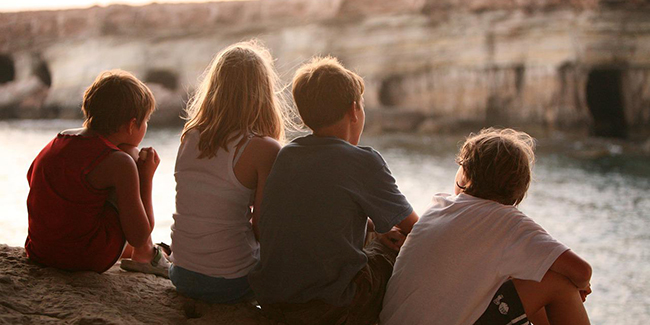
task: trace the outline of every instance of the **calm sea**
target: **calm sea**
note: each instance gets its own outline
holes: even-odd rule
[[[519,207],[555,236],[592,264],[594,270],[592,282],[593,294],[588,299],[586,306],[593,324],[643,324],[650,320],[650,221],[650,162],[648,158],[625,153],[618,143],[605,144],[595,151],[587,147],[583,141],[567,138],[540,139],[534,181],[527,197]],[[434,193],[452,191],[456,167],[453,158],[464,136],[364,135],[362,144],[372,146],[381,152],[391,168],[401,190],[407,196],[418,213],[423,213]],[[14,246],[22,246],[27,230],[27,215],[25,203],[28,191],[26,176],[30,163],[42,148],[58,131],[79,126],[79,121],[0,121],[0,206],[4,207],[4,212],[0,214],[0,242]],[[175,184],[173,170],[180,129],[150,129],[142,146],[155,146],[162,160],[154,179],[154,191],[153,195],[156,225],[153,235],[155,241],[171,242],[169,235],[174,207]]]

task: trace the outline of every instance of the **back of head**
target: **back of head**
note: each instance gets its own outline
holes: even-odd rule
[[[331,125],[339,121],[350,108],[353,102],[359,102],[365,90],[363,79],[355,73],[343,67],[337,59],[332,57],[317,57],[298,69],[293,79],[292,94],[300,115],[305,125],[314,130]]]
[[[464,192],[473,196],[491,200],[507,205],[518,205],[524,198],[532,178],[532,168],[535,159],[534,154],[535,141],[528,134],[510,129],[500,129],[488,128],[481,131],[477,134],[471,134],[464,143],[456,160],[462,166],[465,177],[469,183]]]
[[[111,70],[100,73],[91,86],[85,90],[82,107],[85,118],[84,126],[103,135],[108,135],[117,132],[119,128],[135,117],[138,127],[146,119],[155,108],[155,99],[147,86],[130,73],[122,70]]]
[[[191,130],[196,129],[200,131],[199,149],[201,153],[200,158],[215,156],[219,147],[226,149],[229,142],[236,136],[250,133],[260,136],[268,136],[280,141],[284,136],[285,123],[290,121],[283,98],[275,93],[279,90],[279,79],[273,65],[273,60],[269,51],[255,40],[231,45],[217,54],[203,75],[203,79],[190,101],[186,110],[187,119],[181,139]]]

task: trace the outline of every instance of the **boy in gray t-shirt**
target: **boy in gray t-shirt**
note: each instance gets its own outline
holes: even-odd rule
[[[293,83],[294,99],[305,124],[313,130],[314,134],[296,139],[281,150],[266,182],[260,222],[260,260],[249,276],[249,280],[265,315],[275,320],[289,324],[372,323],[377,321],[386,285],[391,273],[397,252],[418,217],[399,190],[385,162],[379,153],[371,148],[357,146],[363,129],[365,118],[362,95],[364,88],[363,80],[356,74],[346,69],[334,58],[316,58],[296,71]],[[382,234],[363,249],[367,229],[372,229]]]

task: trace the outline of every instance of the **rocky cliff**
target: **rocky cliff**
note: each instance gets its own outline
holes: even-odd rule
[[[154,4],[142,7],[114,6],[78,10],[6,13],[0,15],[0,115],[6,117],[78,117],[82,91],[101,70],[116,68],[130,70],[151,85],[162,109],[153,118],[160,120],[177,120],[180,108],[213,55],[228,44],[255,37],[260,39],[271,49],[284,80],[289,81],[297,66],[314,55],[334,55],[363,76],[367,82],[366,105],[374,113],[379,129],[436,131],[464,123],[517,126],[534,125],[550,128],[590,128],[595,134],[621,136],[647,128],[650,123],[650,0],[470,0],[269,0],[184,4]]]

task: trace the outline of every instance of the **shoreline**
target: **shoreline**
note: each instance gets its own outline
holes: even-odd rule
[[[543,151],[566,155],[573,158],[582,159],[595,159],[622,156],[639,157],[650,157],[650,130],[641,129],[634,132],[626,139],[616,138],[598,137],[590,135],[586,127],[567,129],[560,129],[530,124],[532,125],[495,125],[491,127],[504,128],[508,127],[528,133],[537,140],[537,152]],[[415,137],[448,138],[453,137],[461,141],[471,132],[477,132],[484,128],[492,126],[483,124],[464,122],[459,120],[411,115],[401,117],[368,110],[367,115],[367,120],[364,132],[365,138],[395,137]],[[0,119],[0,127],[52,129],[52,135],[67,128],[80,127],[83,122],[82,118],[58,119]],[[183,124],[179,118],[175,123],[157,123],[150,125],[149,130],[153,132],[174,129],[182,130]],[[298,131],[288,131],[289,140],[310,132],[306,129]]]

